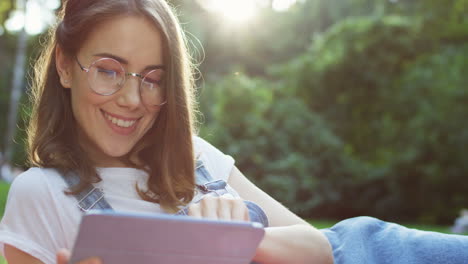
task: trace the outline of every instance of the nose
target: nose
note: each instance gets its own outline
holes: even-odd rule
[[[117,102],[119,106],[125,107],[130,109],[134,109],[139,107],[142,103],[140,93],[140,80],[141,79],[136,76],[131,75],[127,76],[126,80],[122,88],[118,91],[118,95]]]

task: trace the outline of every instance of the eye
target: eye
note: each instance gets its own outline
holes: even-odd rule
[[[158,80],[151,78],[146,77],[144,80],[144,82],[145,82],[152,85],[159,85],[161,84],[161,80]]]
[[[144,82],[152,86],[160,86],[162,82],[163,72],[162,70],[158,69],[154,70],[153,70],[146,74],[144,78]]]
[[[118,75],[117,71],[103,68],[102,67],[98,67],[97,70],[98,74],[104,76],[108,78],[112,78],[112,79],[116,78],[117,74]]]

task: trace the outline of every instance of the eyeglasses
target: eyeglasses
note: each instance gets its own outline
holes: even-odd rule
[[[107,96],[114,94],[122,88],[126,80],[127,76],[132,76],[140,78],[141,82],[139,88],[141,100],[145,105],[152,106],[163,106],[166,102],[165,90],[162,86],[162,78],[164,73],[163,69],[159,68],[151,70],[143,75],[138,73],[134,73],[126,72],[121,63],[114,59],[110,58],[102,58],[95,61],[87,68],[85,67],[75,58],[77,63],[83,71],[87,73],[87,78],[89,85],[93,92],[100,95]]]

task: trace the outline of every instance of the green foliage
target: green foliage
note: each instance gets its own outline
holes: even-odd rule
[[[32,110],[30,105],[28,102],[28,97],[24,94],[20,101],[20,108],[18,113],[18,117],[17,128],[14,141],[15,143],[13,151],[12,161],[12,165],[16,167],[23,168],[27,168],[27,155],[26,151],[27,147],[27,135],[26,131],[29,118],[30,114]]]
[[[467,62],[468,54],[466,45],[445,44],[421,33],[425,31],[419,19],[392,15],[350,18],[337,23],[323,34],[316,36],[307,51],[286,64],[279,64],[270,68],[271,80],[247,77],[242,74],[209,81],[202,97],[202,108],[206,116],[206,127],[201,133],[211,142],[236,158],[238,166],[263,189],[303,216],[347,217],[366,214],[397,221],[412,219],[428,223],[451,222],[459,210],[468,203],[468,185],[459,184],[468,171],[463,150],[467,143],[468,124],[462,124],[468,115],[466,89],[468,82]]]
[[[12,10],[13,6],[13,1],[1,1],[0,4],[0,26],[2,26],[4,22],[7,18],[10,11]]]
[[[320,37],[315,39],[309,51],[278,70],[281,77],[288,80],[288,88],[329,122],[333,130],[347,145],[346,152],[370,168],[368,176],[375,183],[356,182],[349,191],[361,195],[371,189],[379,190],[370,200],[360,199],[356,201],[370,214],[392,219],[394,214],[414,219],[418,218],[427,222],[448,221],[468,202],[467,187],[455,184],[462,181],[467,169],[464,164],[462,146],[466,146],[466,133],[468,126],[459,123],[467,116],[465,87],[468,83],[466,61],[468,54],[464,46],[441,46],[419,34],[419,24],[398,15],[378,18],[354,18],[338,23]],[[368,186],[363,191],[362,186]]]
[[[354,170],[352,162],[344,153],[344,144],[328,128],[324,120],[312,112],[299,100],[283,93],[272,83],[262,80],[249,78],[243,74],[237,74],[216,82],[209,82],[202,95],[208,97],[216,103],[211,112],[205,112],[208,118],[201,132],[202,136],[215,145],[236,158],[237,165],[243,170],[246,175],[258,184],[267,192],[283,202],[292,209],[299,212],[307,212],[325,202],[334,202],[342,199],[340,190],[353,181],[352,177],[359,173],[350,173]]]
[[[288,64],[281,66],[284,70],[279,75],[289,81],[288,85],[294,94],[299,96],[311,109],[320,113],[333,124],[334,131],[347,142],[353,142],[348,148],[349,152],[370,153],[376,144],[374,140],[376,131],[380,129],[382,120],[389,108],[385,103],[393,91],[389,89],[389,85],[402,71],[402,67],[407,61],[416,56],[418,48],[417,41],[414,37],[416,27],[407,19],[395,16],[379,18],[354,18],[346,20],[337,24],[324,34],[316,38],[308,51]],[[373,154],[371,158],[378,162],[385,162],[386,152]]]
[[[465,182],[465,176],[468,170],[465,151],[468,141],[468,124],[462,121],[468,117],[468,112],[466,106],[468,102],[468,94],[466,90],[468,82],[468,45],[459,46],[447,45],[426,56],[420,58],[406,68],[400,79],[395,82],[394,89],[400,92],[394,99],[395,107],[391,116],[392,120],[397,120],[404,129],[394,136],[394,142],[398,142],[396,151],[406,152],[412,154],[401,157],[395,157],[393,163],[395,174],[400,175],[395,180],[404,180],[418,183],[416,188],[399,188],[398,192],[394,190],[402,200],[412,199],[410,203],[404,204],[426,212],[418,214],[420,218],[429,220],[442,219],[449,220],[447,215],[456,215],[459,209],[465,207],[468,202],[468,185],[458,183]]]
[[[9,35],[0,36],[0,60],[11,62],[0,64],[0,151],[5,151],[6,145],[6,134],[9,110],[13,73],[14,59],[16,50],[17,36]],[[32,67],[33,58],[37,57],[38,50],[35,46],[37,45],[38,37],[30,37],[30,38],[27,44],[37,49],[29,49],[27,57],[32,59],[26,61],[26,68],[23,82],[24,88],[20,100],[20,106],[17,112],[18,117],[17,119],[12,158],[12,165],[19,167],[26,168],[27,164],[26,159],[27,159],[26,150],[26,129],[31,108],[28,101],[28,97],[26,93],[28,85],[31,83],[32,73],[31,65]],[[2,49],[6,52],[1,52]]]
[[[11,81],[13,73],[13,69],[12,64],[14,56],[13,56],[15,48],[15,39],[10,36],[4,36],[0,38],[0,51],[6,51],[4,52],[0,52],[0,61],[10,62],[12,63],[1,63],[0,66],[0,149],[3,150],[5,146],[5,139],[4,141],[7,126],[7,122],[9,109],[10,93]]]

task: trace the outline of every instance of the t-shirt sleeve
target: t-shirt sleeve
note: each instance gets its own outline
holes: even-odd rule
[[[201,159],[212,177],[215,179],[220,179],[228,181],[231,172],[233,168],[235,163],[234,159],[230,156],[223,153],[215,147],[203,139],[199,137],[194,137],[194,146],[196,155]]]
[[[45,176],[39,168],[32,168],[16,177],[11,186],[9,192],[5,212],[0,224],[0,253],[4,256],[4,245],[8,244],[16,248],[29,254],[45,263],[55,263],[55,250],[58,246],[60,240],[60,236],[57,232],[61,226],[52,193],[46,181]]]

